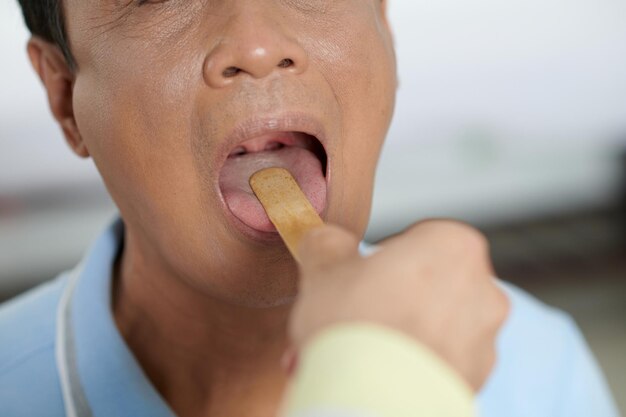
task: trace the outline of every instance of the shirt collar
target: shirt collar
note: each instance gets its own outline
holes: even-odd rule
[[[76,367],[81,385],[94,416],[137,416],[174,417],[174,414],[150,382],[124,341],[116,326],[111,309],[111,301],[113,268],[123,240],[124,226],[121,219],[116,219],[95,242],[77,271],[79,275],[70,304]]]
[[[80,386],[68,388],[68,401],[77,402],[78,416],[129,416],[174,417],[174,413],[160,396],[141,368],[117,329],[112,312],[111,305],[113,267],[122,245],[125,224],[118,217],[94,243],[81,263],[73,273],[78,275],[69,303],[69,323],[65,324],[71,328],[69,341],[62,341],[64,345],[70,344],[71,354],[59,366],[68,367],[76,371],[78,377],[74,383]],[[359,250],[365,255],[375,251],[375,247],[369,246],[362,242]]]

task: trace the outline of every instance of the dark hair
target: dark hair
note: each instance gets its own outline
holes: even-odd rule
[[[67,35],[65,30],[63,13],[62,0],[19,0],[26,25],[31,33],[59,46],[66,60],[68,65],[71,69],[75,69],[75,62],[68,44]]]

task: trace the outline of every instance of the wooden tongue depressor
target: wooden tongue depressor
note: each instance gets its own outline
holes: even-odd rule
[[[322,226],[323,222],[289,171],[282,168],[273,167],[260,170],[252,175],[249,180],[250,185],[256,196],[264,208],[269,218],[276,228],[296,261],[300,262],[297,249],[302,238],[307,232],[316,227]]]

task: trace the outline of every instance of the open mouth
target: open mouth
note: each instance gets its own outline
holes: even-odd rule
[[[327,188],[326,177],[327,155],[321,142],[314,136],[301,132],[291,131],[273,132],[248,139],[236,145],[230,152],[220,172],[219,186],[225,202],[233,215],[250,228],[262,232],[277,232],[260,203],[255,196],[249,184],[250,176],[263,168],[276,167],[284,168],[290,171],[317,212],[321,214],[326,207]]]

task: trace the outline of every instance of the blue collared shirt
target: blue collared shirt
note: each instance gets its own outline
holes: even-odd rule
[[[111,311],[111,287],[112,267],[122,242],[123,224],[117,220],[94,244],[82,262],[73,270],[3,305],[0,310],[0,417],[34,416],[86,416],[171,417],[175,415],[149,381],[116,328]],[[519,289],[503,284],[512,304],[511,313],[498,339],[498,362],[490,378],[476,399],[481,417],[615,417],[619,415],[602,374],[576,325],[567,315],[544,305]]]

